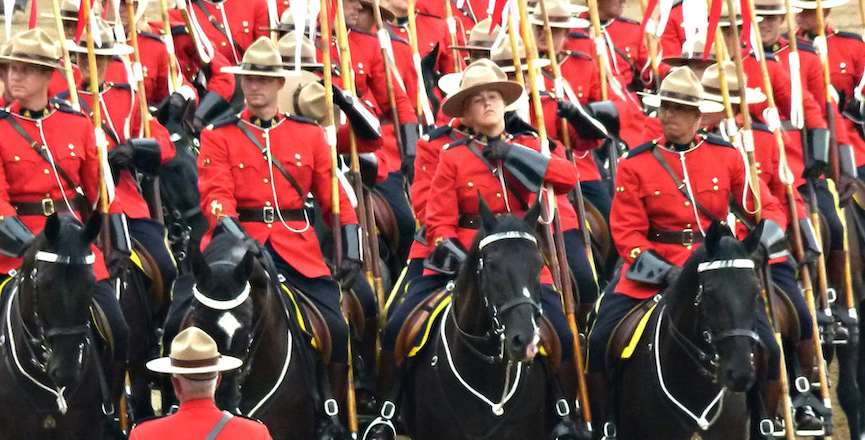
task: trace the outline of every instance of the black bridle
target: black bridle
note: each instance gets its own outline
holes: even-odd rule
[[[717,382],[717,371],[719,354],[717,350],[717,344],[724,340],[736,337],[747,338],[754,347],[759,341],[759,337],[753,329],[735,328],[715,333],[708,325],[704,325],[701,333],[702,341],[708,349],[701,348],[675,326],[673,320],[669,320],[669,327],[673,338],[689,357],[699,368],[699,373],[705,377]],[[718,260],[700,263],[697,270],[700,280],[697,293],[694,299],[694,306],[700,307],[704,294],[704,284],[701,279],[704,272],[723,269],[742,269],[753,270],[755,266],[753,261],[749,259],[732,259],[730,260]]]
[[[537,248],[537,240],[534,235],[527,232],[515,231],[507,231],[488,235],[479,241],[478,250],[482,254],[478,259],[476,273],[477,289],[484,302],[484,307],[493,326],[480,336],[468,333],[460,327],[456,317],[456,313],[450,313],[452,321],[459,337],[463,339],[470,351],[489,365],[504,360],[505,334],[505,326],[499,318],[520,306],[530,306],[537,318],[542,312],[541,304],[533,299],[528,295],[518,295],[499,306],[490,301],[487,292],[487,275],[484,270],[484,256],[482,252],[483,248],[493,243],[504,240],[519,240],[530,241]],[[495,355],[486,355],[479,350],[470,342],[483,343],[499,342],[499,352]],[[450,284],[449,289],[454,288]]]

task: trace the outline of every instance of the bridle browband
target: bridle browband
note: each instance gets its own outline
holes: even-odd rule
[[[251,286],[249,282],[247,282],[243,290],[234,298],[226,300],[221,300],[210,298],[200,291],[194,283],[193,288],[193,295],[196,300],[205,306],[211,309],[223,311],[232,310],[245,302],[250,297]]]

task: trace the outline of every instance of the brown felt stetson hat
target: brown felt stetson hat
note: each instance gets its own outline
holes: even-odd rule
[[[149,370],[160,373],[175,374],[196,374],[218,372],[232,370],[241,366],[243,362],[239,359],[234,357],[221,355],[218,350],[216,342],[204,331],[196,327],[189,327],[179,333],[172,342],[169,356],[151,360],[145,365]]]
[[[513,60],[513,53],[510,38],[502,38],[501,43],[492,49],[490,59],[499,66],[505,72],[516,72]],[[521,63],[521,69],[527,72],[528,66],[526,59],[526,51],[521,37],[516,37],[517,50]],[[534,64],[535,69],[539,69],[550,65],[550,60],[545,58],[536,58]]]
[[[501,79],[500,75],[491,67],[482,65],[478,65],[466,69],[463,73],[458,91],[452,95],[448,97],[442,106],[442,112],[449,117],[461,117],[464,112],[466,99],[477,93],[484,91],[491,90],[500,92],[506,105],[509,105],[518,99],[523,91],[522,86],[518,83]]]
[[[476,24],[472,29],[469,36],[469,40],[462,46],[452,46],[453,49],[462,50],[484,50],[488,51],[492,49],[492,47],[501,31],[501,27],[497,24],[493,27],[492,33],[490,33],[490,29],[493,25],[491,17],[487,17]]]
[[[286,9],[280,17],[280,19],[275,28],[270,26],[260,27],[259,29],[264,31],[277,32],[288,32],[293,31],[295,27],[292,14],[291,15],[290,9]]]
[[[380,1],[379,4],[379,9],[381,13],[382,20],[386,21],[390,21],[396,19],[396,15],[389,9],[385,7],[384,3]],[[371,8],[375,6],[372,0],[360,0],[360,3],[364,5],[368,6]]]
[[[713,65],[708,67],[703,74],[701,82],[704,90],[703,97],[706,100],[723,102],[723,98],[721,92],[721,85],[719,71],[719,66],[723,66],[723,71],[731,103],[737,104],[741,103],[740,89],[736,70],[735,63],[731,61],[723,61],[722,63]],[[755,104],[763,102],[768,98],[762,92],[756,89],[746,87],[745,91],[747,104]]]
[[[445,97],[449,96],[459,91],[459,89],[462,73],[450,73],[442,76],[437,83],[439,88],[445,95]],[[467,66],[466,69],[476,66],[482,65],[493,69],[499,79],[504,81],[508,79],[507,74],[497,65],[491,60],[487,58],[484,58],[477,60]]]
[[[738,3],[734,4],[734,14],[730,14],[730,12],[726,2],[722,2],[722,10],[718,25],[718,26],[723,27],[730,27],[732,22],[731,17],[733,17],[736,25],[739,26],[744,23],[741,13],[741,9]],[[757,22],[759,22],[764,19],[758,15]]]
[[[703,113],[712,113],[723,111],[724,108],[722,104],[712,101],[707,101],[703,99],[704,91],[700,82],[693,71],[686,67],[679,67],[671,70],[662,82],[659,92],[656,94],[637,93],[643,96],[643,103],[648,106],[658,108],[663,101],[676,103],[694,107],[699,109]]]
[[[577,5],[573,5],[566,0],[543,0],[545,5],[550,27],[555,28],[588,28],[590,24],[587,20],[576,17],[576,15],[582,12],[588,11],[588,8]],[[531,24],[541,26],[544,24],[540,3],[533,8],[529,20]]]
[[[786,8],[784,0],[754,0],[754,10],[757,16],[778,15],[786,15]],[[801,9],[797,8],[791,4],[791,9],[793,13],[797,13],[801,12]]]
[[[710,52],[706,60],[703,60],[705,49],[705,39],[702,35],[695,38],[692,46],[687,42],[684,44],[680,56],[676,57],[670,57],[662,59],[662,62],[670,66],[678,67],[679,66],[691,66],[704,69],[709,66],[715,63],[715,54]]]
[[[275,77],[285,77],[291,75],[292,72],[283,68],[282,59],[275,43],[270,39],[266,37],[260,37],[246,51],[240,64],[236,66],[223,67],[220,71],[238,75]]]
[[[61,53],[60,49],[56,43],[46,32],[39,28],[36,28],[19,33],[10,40],[11,46],[10,54],[0,56],[0,59],[38,65],[51,68],[61,68]]]
[[[131,46],[124,43],[117,42],[113,26],[104,20],[97,17],[95,22],[99,33],[99,44],[94,40],[94,51],[95,55],[110,56],[131,54],[134,50]],[[88,53],[86,39],[82,38],[78,45],[72,40],[65,40],[66,47],[69,52],[80,53]]]
[[[285,87],[280,90],[278,103],[279,111],[312,119],[323,125],[326,121],[325,92],[324,86],[320,83],[321,79],[316,74],[302,70],[300,76],[287,76]],[[335,116],[339,117],[339,109],[335,107]]]
[[[282,63],[285,68],[291,69],[295,67],[297,42],[296,37],[297,33],[293,30],[280,38],[277,44],[277,48],[281,57]],[[317,53],[314,43],[305,36],[303,36],[301,41],[300,68],[315,67],[323,67],[322,63],[318,62],[316,57]]]
[[[78,21],[78,17],[80,1],[76,0],[62,0],[59,7],[60,11],[61,20],[66,21]],[[54,19],[54,13],[44,13],[39,16],[45,18],[49,18]],[[98,10],[97,13],[98,16]]]

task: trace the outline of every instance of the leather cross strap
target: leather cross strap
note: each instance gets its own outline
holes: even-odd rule
[[[667,161],[660,152],[656,146],[651,149],[652,154],[673,180],[677,188],[686,199],[692,203],[701,212],[712,220],[714,221],[723,222],[719,218],[702,206],[697,200],[692,198],[688,192],[684,184],[673,171]]]
[[[223,411],[222,417],[218,421],[216,424],[204,439],[205,440],[215,440],[233,416],[232,414],[227,411]]]
[[[294,178],[278,160],[271,155],[271,161],[297,192],[301,200],[302,201],[306,199],[306,195],[298,183]],[[243,121],[239,121],[235,124],[251,142],[260,150],[262,154],[268,155],[265,147],[260,142],[257,138],[245,124]]]
[[[79,185],[75,184],[69,176],[60,165],[53,162],[41,145],[30,137],[18,121],[13,117],[6,117],[5,119],[12,127],[33,149],[40,157],[51,165],[65,182],[79,194],[83,192]]]
[[[224,26],[216,20],[216,19],[208,10],[204,4],[202,0],[193,0],[193,3],[203,12],[210,23],[232,44],[239,54],[242,54],[244,51],[238,44],[235,39],[230,36]]]
[[[498,173],[498,168],[493,165],[474,144],[476,143],[483,146],[484,144],[474,139],[470,139],[466,145],[468,149],[488,167],[494,175]],[[524,211],[528,209],[529,206],[521,195],[515,190],[507,179],[501,178],[507,188],[514,196]]]

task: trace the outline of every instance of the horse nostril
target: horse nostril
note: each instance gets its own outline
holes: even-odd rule
[[[526,345],[528,341],[524,341],[520,334],[519,336],[519,334],[513,336],[511,341],[513,347],[520,348]]]

